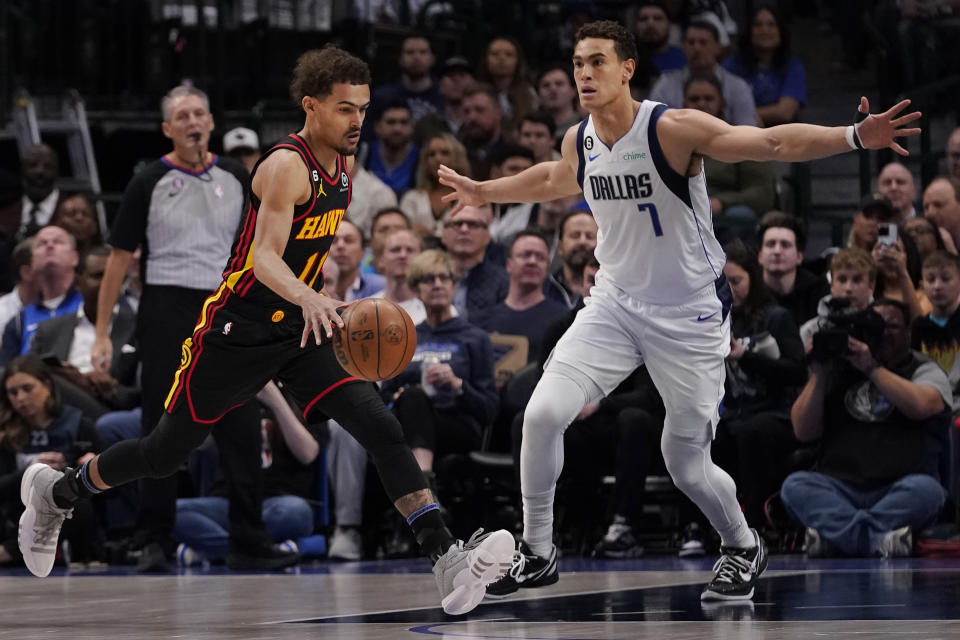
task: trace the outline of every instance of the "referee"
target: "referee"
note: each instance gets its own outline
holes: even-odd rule
[[[164,403],[180,361],[182,342],[192,334],[204,300],[220,283],[243,210],[248,174],[239,163],[209,152],[208,143],[214,124],[207,95],[195,87],[177,86],[162,99],[163,134],[173,142],[173,150],[145,167],[129,182],[110,235],[111,250],[98,299],[98,318],[92,356],[94,367],[105,371],[112,359],[109,322],[134,250],[142,246],[141,275],[144,287],[137,318],[137,336],[141,346],[143,404],[141,432],[145,437],[162,416]],[[298,562],[298,554],[278,551],[270,543],[262,518],[262,470],[260,466],[261,441],[258,410],[250,402],[225,415],[213,430],[220,451],[221,465],[229,488],[231,552],[227,560],[230,568],[270,570],[289,566]],[[143,543],[143,552],[137,568],[142,572],[168,572],[176,510],[177,483],[174,477],[140,480],[140,505],[137,521],[137,541]]]

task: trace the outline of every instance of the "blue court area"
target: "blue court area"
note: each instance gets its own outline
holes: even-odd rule
[[[481,620],[515,620],[533,623],[544,622],[766,620],[960,620],[960,559],[850,560],[807,561],[800,557],[784,557],[771,561],[771,572],[761,582],[752,602],[701,604],[702,582],[670,586],[651,586],[548,597],[550,589],[522,590],[510,598],[483,604],[469,618]],[[710,560],[685,561],[663,558],[620,562],[576,560],[561,562],[562,580],[574,579],[581,572],[628,571],[666,571],[680,573],[707,571],[712,567]],[[445,622],[450,619],[439,609],[431,608],[342,617],[307,619],[299,622],[320,624]],[[383,571],[386,567],[372,566],[371,571]]]

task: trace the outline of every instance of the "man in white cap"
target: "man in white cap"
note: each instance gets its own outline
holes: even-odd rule
[[[249,128],[237,127],[225,133],[223,140],[224,153],[242,163],[248,172],[251,172],[254,166],[261,156],[258,134]]]

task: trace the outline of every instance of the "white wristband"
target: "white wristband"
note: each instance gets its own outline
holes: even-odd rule
[[[854,125],[849,125],[845,130],[845,138],[847,143],[851,149],[857,149],[858,147],[855,141],[855,137]]]

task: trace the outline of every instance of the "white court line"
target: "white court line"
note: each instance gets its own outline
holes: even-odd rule
[[[643,615],[650,614],[677,613],[686,613],[686,610],[641,610],[639,611],[619,611],[595,613],[589,614],[592,616],[624,615],[634,615],[639,614]]]
[[[894,603],[892,604],[872,604],[866,605],[862,604],[844,605],[826,605],[804,606],[798,606],[792,608],[796,609],[830,609],[853,608],[875,608],[898,607],[905,607],[908,605],[901,603]]]

